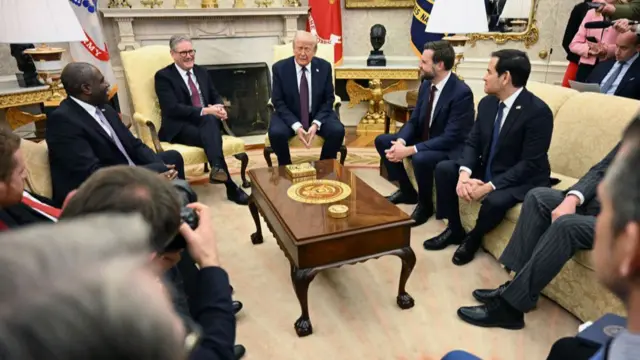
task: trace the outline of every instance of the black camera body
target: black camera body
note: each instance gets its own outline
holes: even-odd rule
[[[187,224],[191,229],[195,230],[199,224],[199,217],[194,209],[187,207],[188,204],[197,202],[197,195],[193,189],[192,189],[187,181],[179,179],[173,179],[172,183],[178,192],[180,196],[182,207],[180,212],[181,222]],[[165,247],[164,252],[173,252],[183,250],[186,246],[186,241],[182,235],[179,232]]]

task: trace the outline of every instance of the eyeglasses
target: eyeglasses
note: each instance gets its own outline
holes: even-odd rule
[[[196,51],[195,49],[191,49],[191,50],[177,52],[180,56],[184,57],[191,56],[195,55]]]

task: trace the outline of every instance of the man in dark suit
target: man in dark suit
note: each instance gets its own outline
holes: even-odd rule
[[[345,132],[344,127],[338,119],[333,107],[335,99],[333,83],[332,67],[330,63],[322,59],[314,57],[317,47],[317,39],[310,32],[298,31],[294,37],[293,44],[294,56],[276,62],[272,67],[273,86],[272,101],[275,111],[271,118],[268,134],[271,145],[277,157],[279,166],[291,164],[291,160],[288,142],[293,136],[297,136],[308,149],[316,135],[321,136],[324,140],[320,159],[335,159],[344,138]]]
[[[184,179],[184,166],[182,156],[177,151],[169,151],[157,154],[133,135],[121,121],[118,114],[107,104],[109,85],[98,69],[87,63],[76,62],[67,64],[60,77],[68,96],[50,115],[47,121],[46,139],[48,147],[53,189],[53,200],[55,205],[60,206],[68,194],[76,188],[98,169],[109,166],[118,165],[143,166],[171,178],[179,177]]]
[[[412,214],[416,226],[425,223],[433,214],[432,194],[433,190],[433,172],[437,164],[442,160],[459,158],[464,146],[464,142],[474,122],[474,104],[472,90],[451,71],[455,60],[455,51],[448,41],[437,41],[424,44],[420,67],[421,75],[424,80],[420,86],[416,106],[409,121],[403,126],[397,134],[381,134],[375,140],[375,145],[387,169],[390,180],[399,182],[399,190],[387,198],[394,204],[404,203],[411,204],[419,203]],[[405,157],[411,157],[417,183],[419,188],[417,194],[410,182],[402,162]]]
[[[592,71],[586,81],[588,83],[594,83],[599,84],[602,93],[640,100],[640,61],[637,61],[640,49],[640,36],[633,32],[629,31],[624,33],[619,34],[616,40],[615,60],[613,59],[599,63]]]
[[[30,193],[24,190],[24,183],[27,172],[25,161],[20,145],[21,139],[8,128],[0,127],[0,232],[7,230],[40,222],[50,222],[58,220],[60,210],[50,205],[50,200]]]
[[[481,245],[483,236],[500,224],[508,210],[524,199],[526,193],[532,188],[550,185],[550,167],[547,154],[553,130],[553,115],[547,104],[525,89],[531,68],[527,54],[518,50],[501,50],[493,53],[484,79],[487,96],[479,102],[477,119],[468,138],[461,157],[458,161],[443,161],[436,166],[435,176],[437,195],[437,218],[449,219],[448,226],[443,233],[423,243],[426,250],[440,250],[452,244],[460,244],[453,257],[453,264],[462,265],[470,262]],[[459,198],[465,201],[480,201],[481,205],[475,226],[469,234],[465,234],[460,218],[458,202]]]
[[[516,272],[516,277],[495,289],[477,289],[472,295],[485,305],[459,308],[458,314],[464,321],[478,326],[517,329],[524,327],[524,314],[535,307],[541,292],[578,250],[592,249],[593,245],[594,227],[597,216],[600,210],[600,203],[596,196],[597,187],[604,177],[606,172],[620,148],[619,143],[607,156],[594,166],[574,185],[566,191],[562,191],[544,187],[535,188],[528,192],[525,198],[519,218],[509,243],[500,257],[500,261],[507,268]]]
[[[234,183],[229,174],[223,153],[223,147],[221,131],[221,121],[227,121],[227,115],[222,98],[215,89],[206,69],[195,65],[195,52],[190,38],[176,35],[169,40],[170,50],[174,63],[158,71],[155,76],[155,89],[162,115],[162,123],[159,133],[159,140],[203,148],[211,165],[210,183],[225,183],[228,199],[242,205],[248,205],[248,195]]]

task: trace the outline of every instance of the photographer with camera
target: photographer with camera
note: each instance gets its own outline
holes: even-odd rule
[[[139,213],[151,227],[152,234],[150,244],[152,249],[151,262],[157,274],[166,276],[175,287],[174,302],[176,310],[182,317],[187,325],[192,317],[202,328],[202,342],[189,359],[239,359],[245,352],[243,345],[235,345],[235,317],[228,275],[219,265],[216,242],[214,236],[209,209],[204,205],[192,202],[197,197],[186,183],[179,181],[169,182],[159,178],[154,172],[139,167],[115,166],[98,170],[86,180],[69,200],[62,213],[61,220],[99,213]],[[189,255],[201,269],[193,274],[184,274],[187,280],[184,284],[194,284],[186,293],[182,288],[181,277],[178,264],[195,269],[194,263],[184,264]],[[181,261],[181,254],[185,246],[188,251]]]

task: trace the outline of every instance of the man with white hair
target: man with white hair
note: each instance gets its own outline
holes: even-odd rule
[[[335,159],[342,143],[345,132],[344,128],[333,108],[335,99],[331,64],[325,60],[314,57],[317,49],[317,38],[309,32],[297,31],[293,41],[293,56],[279,61],[272,66],[272,103],[276,112],[272,114],[268,132],[270,143],[277,157],[279,166],[291,164],[291,159],[288,143],[293,136],[297,136],[308,149],[316,135],[324,139],[320,159]]]

